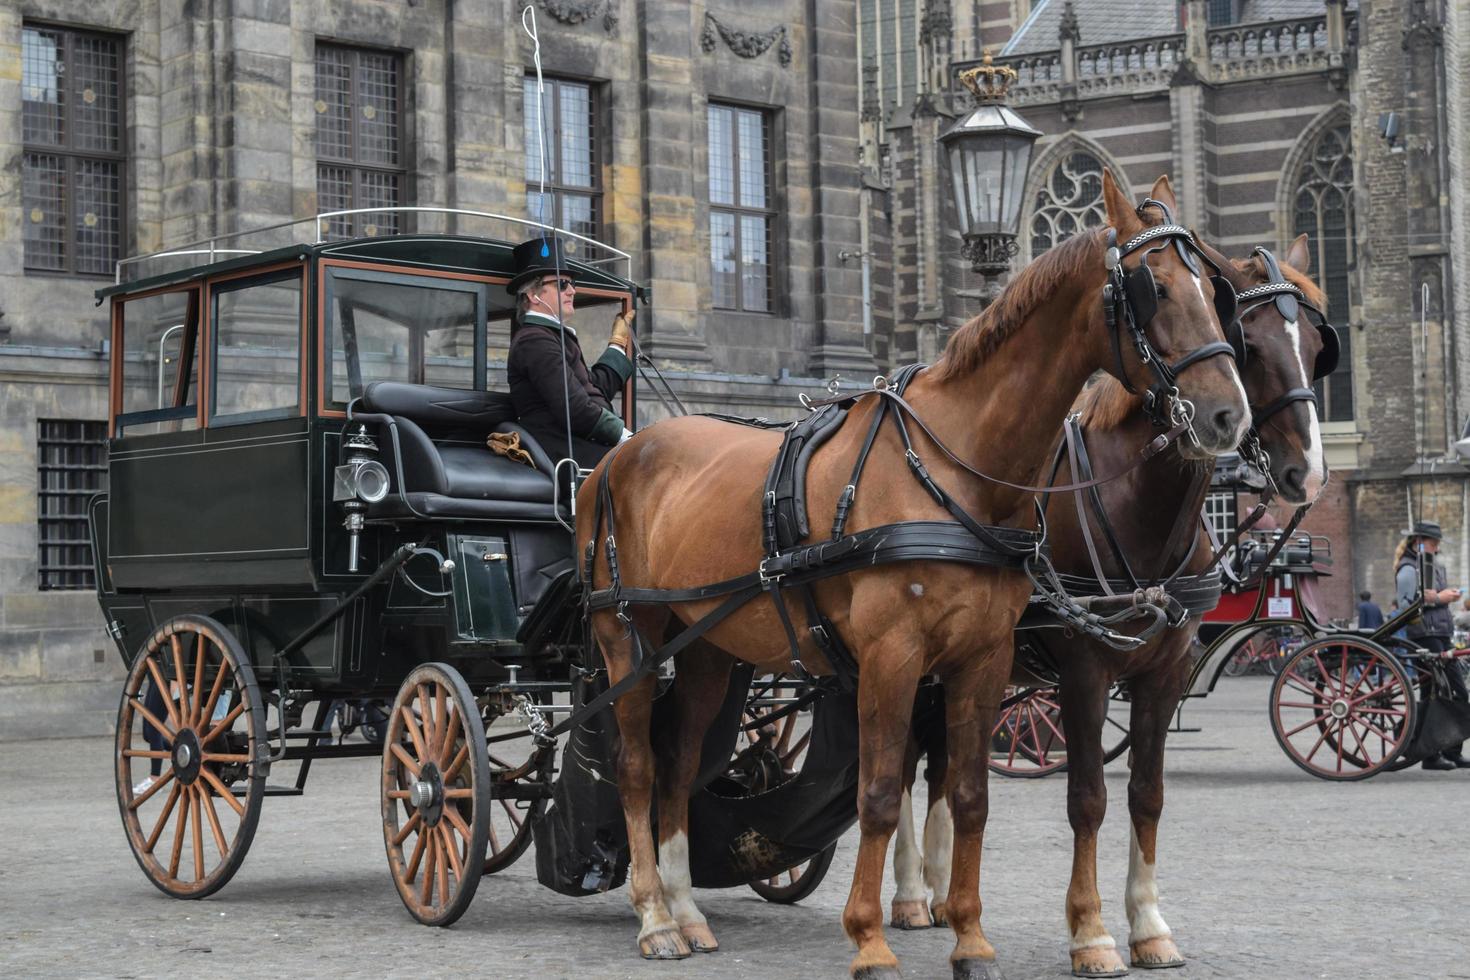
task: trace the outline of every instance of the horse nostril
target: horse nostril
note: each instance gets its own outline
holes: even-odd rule
[[[1285,469],[1282,474],[1283,487],[1297,494],[1304,493],[1305,487],[1306,471],[1304,467],[1293,465]]]
[[[1222,408],[1215,413],[1214,422],[1217,432],[1223,436],[1235,432],[1241,414],[1232,408]]]

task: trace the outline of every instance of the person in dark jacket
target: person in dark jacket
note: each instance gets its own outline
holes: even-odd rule
[[[589,369],[572,322],[575,288],[560,238],[535,238],[514,248],[516,272],[506,288],[517,297],[507,368],[510,393],[518,419],[553,460],[567,456],[569,417],[571,453],[582,468],[591,468],[617,443],[631,435],[611,405],[632,374],[630,315],[618,314],[609,346]]]
[[[1383,613],[1380,607],[1372,601],[1372,594],[1368,591],[1364,591],[1359,594],[1360,601],[1357,607],[1357,627],[1361,630],[1370,630],[1382,626],[1385,621]]]
[[[1460,590],[1448,588],[1445,569],[1433,560],[1443,536],[1440,526],[1433,521],[1416,521],[1395,554],[1397,600],[1403,607],[1416,600],[1421,588],[1420,562],[1422,557],[1431,579],[1422,585],[1424,600],[1420,617],[1406,625],[1406,636],[1415,643],[1433,652],[1445,652],[1450,649],[1453,630],[1451,606],[1462,597]],[[1432,756],[1424,760],[1423,768],[1430,769],[1470,768],[1470,761],[1463,758],[1461,744],[1446,749],[1440,756]],[[1466,701],[1467,694],[1462,676],[1457,667],[1446,672],[1455,697]]]

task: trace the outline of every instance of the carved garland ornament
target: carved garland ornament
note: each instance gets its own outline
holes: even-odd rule
[[[618,0],[540,0],[542,8],[554,18],[564,24],[575,26],[587,21],[602,11],[604,30],[610,34],[616,30],[619,21]]]
[[[700,39],[700,46],[706,54],[712,53],[717,46],[717,39],[722,40],[731,51],[740,57],[748,59],[756,58],[763,54],[779,39],[778,58],[781,67],[787,67],[791,63],[793,55],[785,24],[762,33],[748,33],[734,30],[724,25],[707,11],[703,30]]]

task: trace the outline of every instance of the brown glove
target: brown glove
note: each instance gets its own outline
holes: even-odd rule
[[[631,328],[636,311],[630,310],[615,317],[613,330],[609,341],[610,345],[618,346],[631,357],[632,350],[631,343]]]

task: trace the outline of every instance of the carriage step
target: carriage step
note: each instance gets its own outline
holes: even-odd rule
[[[299,787],[267,784],[263,792],[263,797],[282,796],[300,796],[304,795],[304,789]],[[237,785],[231,787],[233,795],[237,797],[243,796],[246,791],[246,787]]]

